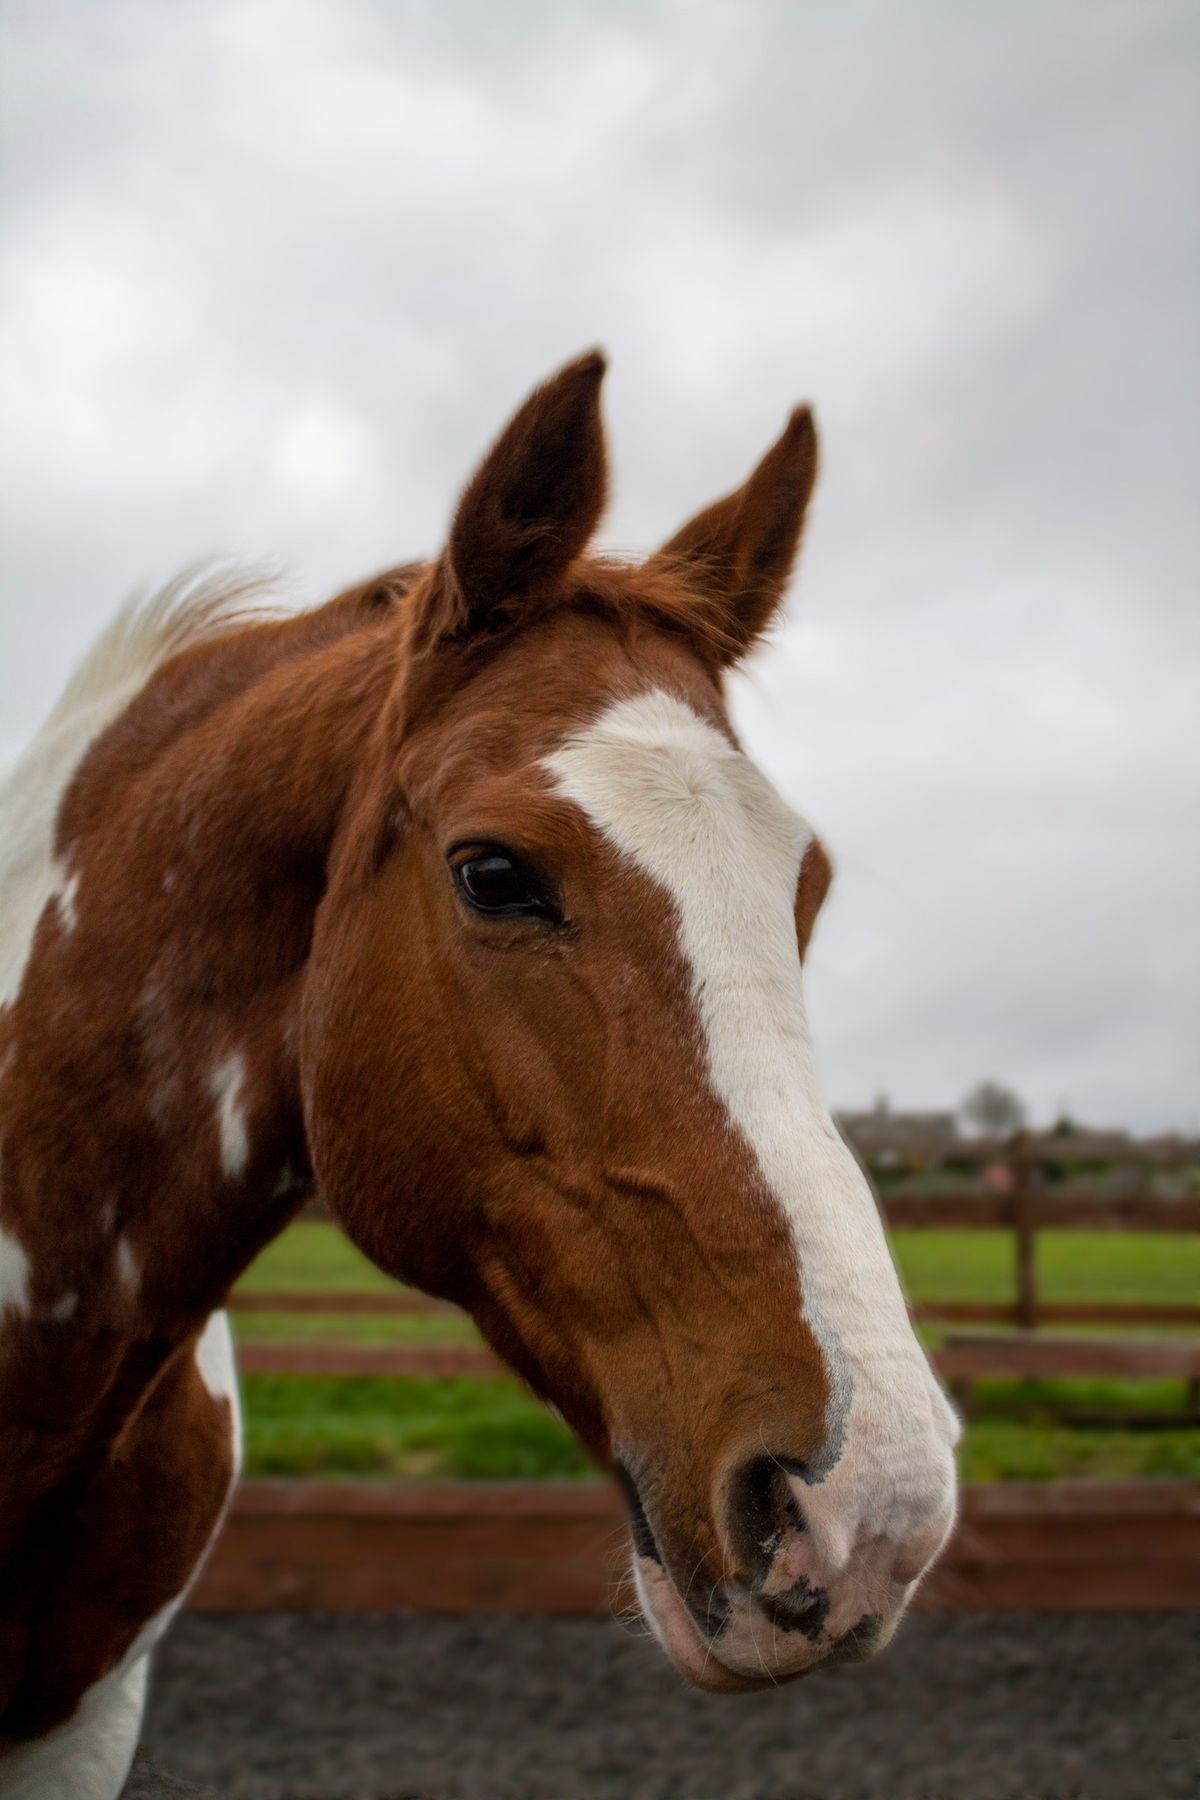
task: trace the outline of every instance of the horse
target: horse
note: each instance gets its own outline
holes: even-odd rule
[[[441,554],[354,586],[313,611],[283,612],[251,578],[196,574],[116,617],[0,793],[0,1793],[112,1800],[135,1749],[150,1657],[217,1532],[240,1461],[234,1360],[222,1306],[235,1279],[313,1192],[380,1269],[466,1310],[501,1357],[563,1416],[626,1494],[633,1581],[648,1626],[678,1670],[707,1691],[739,1692],[873,1654],[888,1640],[954,1520],[956,1420],[913,1333],[870,1188],[820,1098],[801,970],[832,868],[820,840],[740,747],[726,708],[724,678],[768,632],[788,586],[817,469],[815,422],[801,407],[747,480],[641,561],[606,558],[591,547],[607,494],[599,351],[565,366],[522,404],[463,491]]]

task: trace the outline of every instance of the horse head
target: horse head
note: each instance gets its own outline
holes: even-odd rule
[[[743,486],[699,515],[645,562],[620,564],[588,553],[605,501],[606,455],[598,403],[604,360],[594,353],[565,368],[521,407],[466,489],[442,554],[419,573],[396,616],[391,687],[335,841],[305,985],[299,1059],[307,1135],[320,1191],[360,1246],[392,1274],[465,1306],[490,1342],[617,1473],[628,1499],[636,1586],[650,1626],[680,1669],[709,1689],[742,1689],[869,1653],[886,1641],[953,1522],[955,1420],[914,1337],[868,1184],[821,1101],[806,1018],[801,965],[830,874],[822,844],[741,748],[730,722],[722,682],[775,619],[798,546],[818,461],[812,416],[801,408]]]

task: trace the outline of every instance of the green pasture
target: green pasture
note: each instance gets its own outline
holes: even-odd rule
[[[254,1376],[245,1379],[247,1472],[253,1475],[358,1476],[432,1478],[586,1478],[588,1460],[564,1425],[512,1381]],[[1133,1398],[1141,1408],[1179,1409],[1182,1382],[981,1382],[961,1453],[966,1480],[1200,1475],[1200,1431],[1066,1425],[1052,1417],[1062,1404],[1095,1409]],[[1192,1302],[1200,1291],[1200,1238],[1160,1234],[1047,1232],[1038,1238],[1039,1293],[1048,1301]],[[1006,1232],[907,1231],[893,1240],[907,1289],[915,1299],[1003,1300],[1012,1294],[1012,1239]],[[299,1222],[266,1250],[243,1280],[254,1290],[391,1291],[392,1284],[363,1260],[334,1226]],[[459,1317],[254,1314],[236,1320],[241,1339],[337,1339],[357,1342],[470,1340],[473,1327]],[[1019,1396],[1020,1417],[1010,1416]]]
[[[1038,1297],[1049,1302],[1195,1303],[1200,1291],[1200,1235],[1064,1230],[1039,1232],[1036,1241]],[[1007,1300],[1013,1296],[1013,1236],[1005,1231],[909,1230],[891,1234],[907,1293],[915,1300]]]

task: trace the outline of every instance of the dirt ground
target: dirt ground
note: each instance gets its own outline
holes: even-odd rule
[[[500,1800],[935,1800],[1192,1800],[1200,1790],[1200,1616],[1176,1615],[917,1617],[878,1662],[760,1695],[718,1700],[684,1688],[653,1647],[616,1624],[590,1620],[429,1619],[406,1616],[183,1616],[159,1657],[144,1742],[126,1800]]]

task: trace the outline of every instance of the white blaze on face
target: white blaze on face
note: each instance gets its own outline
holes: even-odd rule
[[[951,1519],[955,1420],[916,1341],[868,1184],[833,1125],[819,1090],[805,1010],[794,914],[799,868],[813,835],[750,760],[680,700],[658,690],[615,704],[546,761],[559,792],[579,805],[598,830],[672,897],[707,1049],[710,1079],[731,1120],[753,1149],[766,1184],[788,1219],[795,1245],[804,1315],[823,1351],[831,1391],[827,1453],[801,1491],[826,1575],[836,1573],[866,1529],[914,1545],[924,1525],[932,1555]]]

